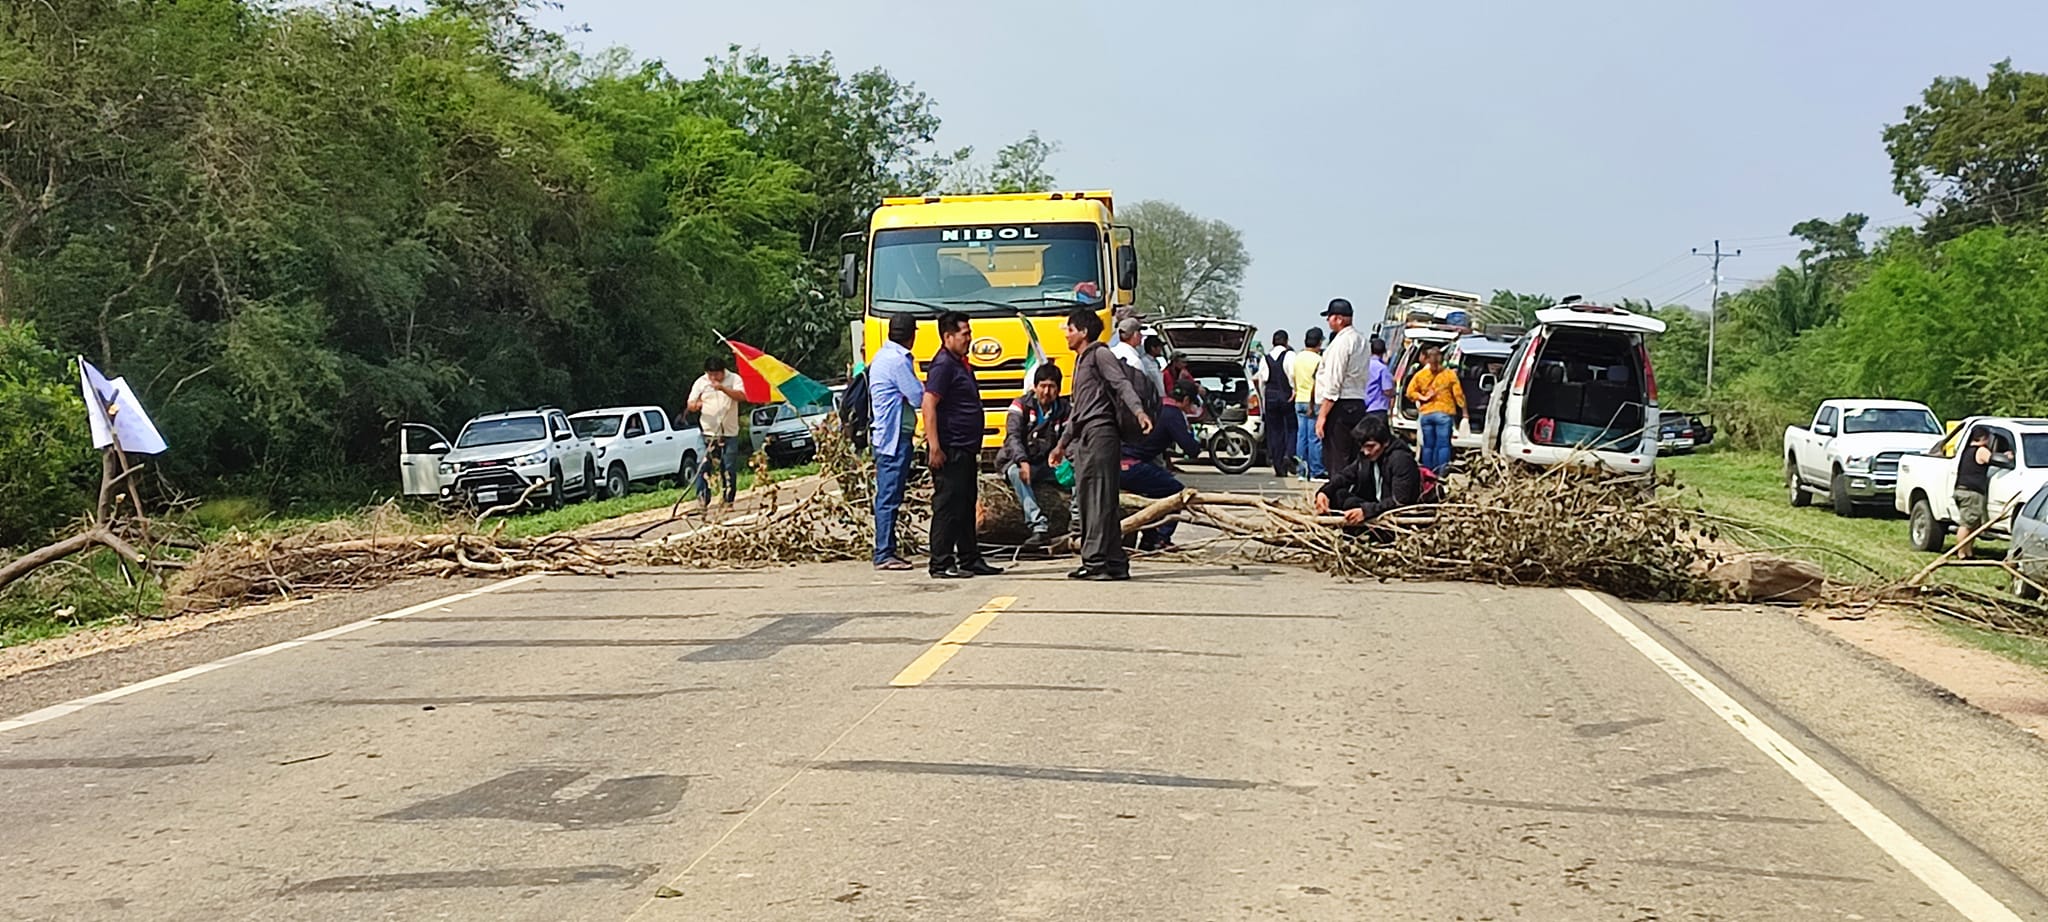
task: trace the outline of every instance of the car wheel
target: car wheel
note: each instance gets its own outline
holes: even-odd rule
[[[1946,538],[1946,528],[1936,521],[1925,497],[1914,499],[1911,509],[1909,524],[1909,540],[1916,549],[1928,552],[1937,552],[1941,550]]]
[[[2018,598],[2028,601],[2038,601],[2042,595],[2036,585],[2037,580],[2033,583],[2016,575],[2012,580],[2012,591]],[[2020,566],[2024,558],[2015,547],[2007,553],[2006,562],[2024,573],[2024,568]]]
[[[682,456],[680,465],[677,475],[677,488],[686,488],[691,486],[697,473],[699,462],[698,457],[694,451],[685,451]]]
[[[626,496],[629,491],[630,483],[625,466],[621,463],[614,463],[609,468],[606,476],[604,497],[611,498]]]
[[[1785,469],[1785,480],[1790,505],[1796,508],[1810,507],[1812,500],[1812,495],[1804,486],[1800,480],[1796,464],[1788,459]]]
[[[1235,475],[1245,473],[1254,465],[1257,451],[1256,442],[1246,430],[1236,426],[1226,426],[1217,430],[1210,438],[1207,446],[1210,452],[1212,464],[1222,473]]]
[[[1846,476],[1838,470],[1833,476],[1830,483],[1830,499],[1835,514],[1841,517],[1854,517],[1856,513],[1856,507],[1847,490],[1848,485]]]

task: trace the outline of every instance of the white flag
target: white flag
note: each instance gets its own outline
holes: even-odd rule
[[[108,381],[101,372],[81,356],[79,360],[82,396],[86,405],[94,448],[104,448],[118,441],[121,451],[133,454],[157,454],[166,451],[166,444],[124,377]]]

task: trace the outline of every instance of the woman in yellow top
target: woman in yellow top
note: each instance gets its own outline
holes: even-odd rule
[[[1420,416],[1421,450],[1420,465],[1440,475],[1451,459],[1452,433],[1457,423],[1466,413],[1466,402],[1457,373],[1443,366],[1441,347],[1435,344],[1423,346],[1422,357],[1423,367],[1417,370],[1411,378],[1405,391],[1407,398],[1418,405]]]

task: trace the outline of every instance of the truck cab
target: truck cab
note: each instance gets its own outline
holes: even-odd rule
[[[1129,230],[1114,224],[1113,197],[1108,191],[1047,192],[982,195],[940,195],[888,198],[874,211],[862,252],[844,255],[841,273],[842,295],[860,299],[862,320],[856,342],[861,362],[878,353],[892,317],[906,312],[919,318],[919,332],[911,349],[920,378],[940,343],[935,319],[943,312],[959,311],[969,315],[973,337],[968,360],[979,382],[984,415],[983,451],[992,453],[1002,442],[1006,409],[1029,386],[1024,377],[1034,352],[1058,364],[1070,392],[1074,355],[1064,341],[1064,318],[1076,305],[1099,311],[1107,331],[1115,308],[1133,303],[1137,282],[1137,261]]]

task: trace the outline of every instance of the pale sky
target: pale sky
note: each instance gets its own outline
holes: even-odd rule
[[[936,99],[942,149],[970,144],[985,154],[1033,129],[1062,146],[1050,166],[1065,188],[1114,188],[1121,202],[1158,197],[1241,228],[1254,262],[1244,284],[1244,316],[1262,327],[1306,328],[1331,296],[1378,305],[1395,279],[1483,292],[1496,288],[1706,304],[1707,261],[1684,255],[1718,237],[1746,254],[1723,267],[1732,288],[1797,257],[1788,229],[1802,219],[1862,210],[1878,225],[1910,219],[1910,209],[1893,194],[1880,132],[1939,74],[1981,78],[2005,56],[2022,69],[2048,69],[2036,38],[2048,33],[2048,5],[2035,0],[1672,3],[1661,0],[1555,0],[1477,3],[1164,2],[1160,0],[1034,0],[1012,3],[565,0],[554,24],[587,24],[586,50],[621,44],[688,77],[732,42],[776,56],[832,51],[844,73],[878,65]]]

